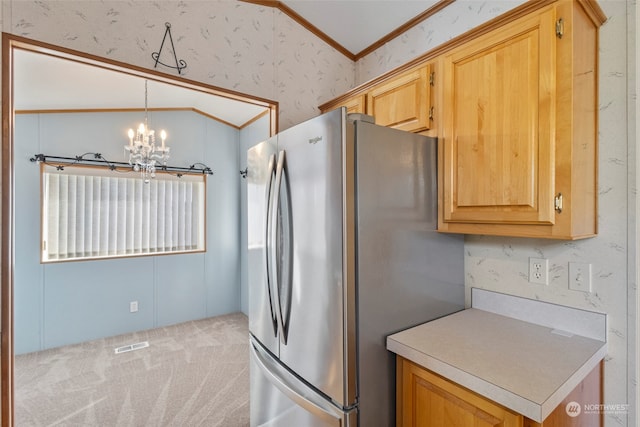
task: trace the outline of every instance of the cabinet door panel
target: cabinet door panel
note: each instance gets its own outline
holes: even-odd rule
[[[546,13],[489,34],[447,56],[445,60],[445,100],[444,155],[445,159],[444,194],[444,220],[449,221],[483,223],[553,223],[554,160],[553,109],[555,102],[554,72],[555,62],[555,50],[546,48],[553,45],[553,10]]]
[[[393,79],[374,88],[367,95],[367,114],[374,116],[376,124],[413,132],[430,129],[430,116],[431,100],[429,77],[431,65],[429,64],[416,70]]]
[[[347,113],[366,113],[365,109],[366,105],[365,100],[365,95],[360,95],[350,99],[341,105],[347,107]]]
[[[420,378],[415,377],[415,420],[414,425],[419,426],[463,426],[486,427],[496,427],[502,425],[503,420],[494,416],[493,415],[442,389]]]
[[[400,407],[397,409],[400,416],[397,423],[399,427],[437,427],[444,426],[467,427],[523,427],[523,417],[506,409],[447,380],[434,374],[403,358],[398,358],[399,372]]]

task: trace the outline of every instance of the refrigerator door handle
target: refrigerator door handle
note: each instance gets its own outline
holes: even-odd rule
[[[340,426],[344,426],[345,413],[329,401],[318,394],[311,389],[276,361],[257,343],[252,338],[250,344],[251,357],[253,358],[263,375],[284,394],[301,407],[331,425]]]
[[[273,201],[274,207],[271,227],[273,243],[275,241],[275,251],[272,255],[275,268],[275,305],[280,328],[280,338],[282,343],[286,345],[288,338],[288,329],[291,305],[292,282],[291,278],[292,270],[292,248],[293,236],[291,216],[291,207],[288,180],[287,181],[286,155],[284,150],[279,152],[276,174],[276,180]]]
[[[272,204],[274,199],[273,195],[274,189],[274,182],[276,171],[276,157],[274,153],[269,157],[269,161],[267,171],[268,177],[265,195],[267,208],[266,212],[265,225],[265,242],[266,242],[264,254],[265,254],[264,265],[267,290],[270,308],[271,318],[273,329],[274,337],[277,337],[278,329],[277,315],[275,311],[274,292],[272,289],[272,283],[271,272],[274,268],[271,264],[270,255],[273,244],[271,238],[270,228],[273,221],[271,215]]]

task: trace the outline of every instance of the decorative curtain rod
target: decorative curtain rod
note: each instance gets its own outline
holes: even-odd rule
[[[64,170],[64,166],[78,165],[103,167],[112,170],[119,168],[130,168],[133,172],[133,165],[123,162],[112,162],[107,160],[99,153],[85,153],[79,156],[71,157],[53,156],[42,154],[35,154],[29,161],[34,162],[49,164],[56,166],[58,170]],[[213,175],[213,171],[207,165],[200,163],[196,163],[186,167],[181,167],[162,165],[157,165],[157,171],[174,172],[179,177],[186,173],[200,173],[209,175]],[[92,154],[93,158],[84,158]]]

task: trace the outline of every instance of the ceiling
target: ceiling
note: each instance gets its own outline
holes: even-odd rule
[[[144,108],[144,78],[70,60],[16,48],[14,58],[14,106],[16,110],[107,109]],[[285,5],[321,32],[325,40],[329,39],[354,54],[362,51],[443,0],[286,0],[267,3],[273,6]],[[218,119],[237,127],[241,127],[268,110],[264,105],[255,105],[203,92],[156,81],[150,80],[148,84],[148,108],[194,108]],[[244,0],[263,4],[263,0]]]
[[[49,110],[72,109],[70,110],[144,108],[145,91],[144,78],[48,55],[20,49],[16,49],[14,53],[14,110]],[[239,128],[268,109],[263,106],[255,105],[203,92],[156,81],[150,80],[148,84],[148,108],[192,108],[233,125]]]
[[[328,36],[353,54],[359,53],[440,2],[440,0],[285,0],[281,2],[308,21]]]

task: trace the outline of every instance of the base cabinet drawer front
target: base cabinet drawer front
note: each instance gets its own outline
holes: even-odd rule
[[[397,426],[402,427],[439,427],[443,426],[456,427],[523,427],[523,417],[424,369],[405,359],[398,358],[399,370],[402,384],[398,386],[399,400]]]
[[[367,93],[367,113],[375,118],[376,124],[413,132],[418,132],[430,129],[433,115],[430,78],[431,80],[432,64],[427,64],[415,70],[400,75],[376,86]]]

